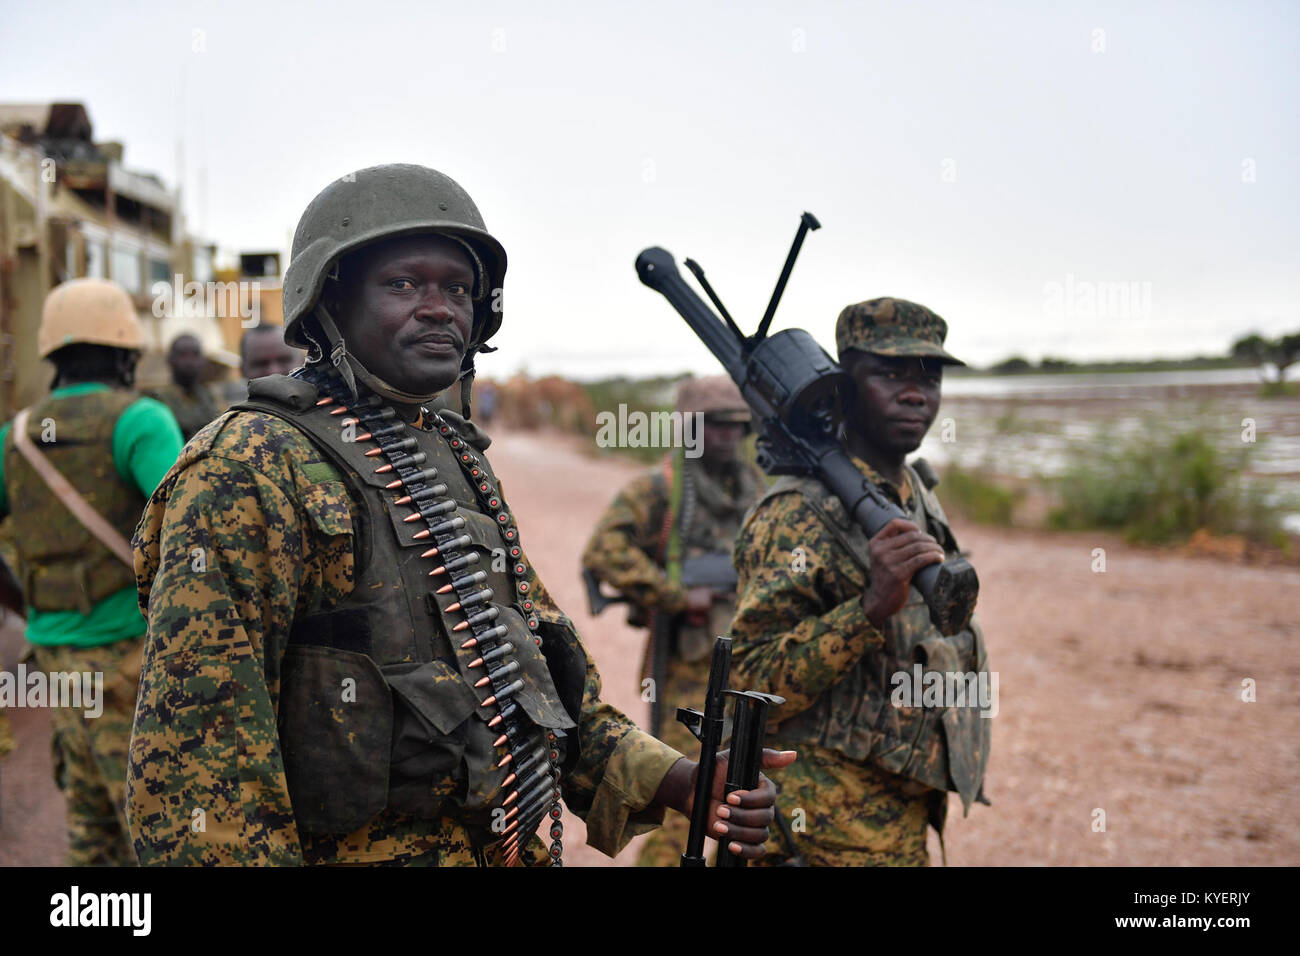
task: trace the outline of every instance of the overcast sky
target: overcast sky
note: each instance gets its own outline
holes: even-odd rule
[[[925,303],[950,321],[949,350],[980,365],[1014,354],[1082,359],[1222,352],[1237,334],[1300,329],[1300,133],[1300,3],[1260,3],[552,3],[24,3],[0,0],[0,102],[83,101],[99,140],[123,140],[127,165],[183,184],[188,225],[226,250],[285,248],[298,217],[316,191],[348,170],[385,162],[415,162],[443,170],[467,188],[510,255],[500,352],[480,360],[484,374],[559,372],[580,377],[715,369],[712,359],[663,299],[637,282],[632,261],[649,244],[700,260],[732,313],[748,331],[760,317],[803,210],[815,212],[825,228],[810,235],[774,326],[806,326],[832,351],[834,318],[845,304],[888,294]]]

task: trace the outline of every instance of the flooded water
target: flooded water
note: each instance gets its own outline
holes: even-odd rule
[[[1300,502],[1300,397],[1261,398],[1259,373],[1251,369],[1220,369],[1202,371],[952,378],[944,383],[942,409],[919,453],[937,464],[955,462],[959,465],[1022,478],[1049,478],[1061,474],[1071,448],[1097,441],[1102,434],[1120,442],[1143,433],[1164,439],[1170,432],[1196,429],[1211,437],[1220,450],[1231,455],[1249,451],[1249,480],[1268,482],[1280,494]],[[1288,517],[1288,529],[1300,534],[1299,512]]]

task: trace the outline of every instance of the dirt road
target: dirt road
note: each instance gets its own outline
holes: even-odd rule
[[[945,843],[949,865],[1297,865],[1300,857],[1300,662],[1294,655],[1300,574],[1293,569],[1251,567],[1131,548],[1104,534],[1059,535],[969,527],[958,521],[956,529],[981,574],[980,613],[1001,690],[986,791],[994,806],[976,806],[964,820],[955,796]],[[603,673],[606,698],[640,721],[646,717],[637,682],[642,636],[624,625],[617,607],[595,621],[588,616],[577,565],[587,534],[616,490],[639,469],[625,460],[588,460],[568,440],[518,433],[499,436],[490,453],[524,533],[524,545],[550,590],[574,620]],[[49,782],[48,717],[41,711],[13,711],[20,748],[0,766],[0,864],[57,864],[63,851],[62,800]],[[613,862],[583,845],[581,822],[566,813],[566,855],[570,865],[623,865],[634,861],[636,841]],[[6,632],[1,645],[5,667],[13,667],[16,643]],[[931,838],[932,862],[940,863],[938,843]]]

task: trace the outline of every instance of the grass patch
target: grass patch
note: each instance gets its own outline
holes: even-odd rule
[[[1217,535],[1239,534],[1256,543],[1285,549],[1288,539],[1281,522],[1288,508],[1263,483],[1244,481],[1255,445],[1243,445],[1240,451],[1224,452],[1207,435],[1208,427],[1171,431],[1166,423],[1147,427],[1146,432],[1118,442],[1102,427],[1091,439],[1072,448],[1065,471],[1056,481],[1060,504],[1047,517],[1050,527],[1073,530],[1100,528],[1121,531],[1130,542],[1160,544],[1182,542],[1201,528]]]
[[[964,468],[951,463],[943,472],[941,485],[943,501],[951,506],[969,520],[978,523],[1007,527],[1012,525],[1015,507],[1024,495],[1023,490],[1007,487],[995,481],[981,470]]]
[[[1260,393],[1260,398],[1275,398],[1300,396],[1300,383],[1287,381],[1266,381],[1261,384]]]

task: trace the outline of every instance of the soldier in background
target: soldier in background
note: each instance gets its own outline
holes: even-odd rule
[[[118,285],[102,279],[76,279],[54,288],[46,299],[38,336],[39,354],[53,363],[57,371],[50,396],[0,428],[0,516],[11,516],[19,582],[27,605],[26,635],[41,670],[76,675],[102,674],[101,715],[83,698],[81,706],[52,709],[56,741],[67,770],[68,865],[127,865],[135,863],[124,818],[126,760],[146,626],[138,607],[129,541],[146,500],[181,452],[181,433],[168,407],[131,391],[143,337],[130,298]],[[58,475],[72,488],[59,489]]]
[[[246,400],[248,392],[247,384],[249,380],[275,374],[286,375],[303,362],[304,352],[285,343],[283,326],[270,324],[259,324],[244,330],[240,340],[241,381],[228,383],[222,394],[230,405]]]
[[[729,377],[719,376],[684,382],[677,391],[676,412],[702,416],[699,457],[687,457],[686,448],[676,449],[661,464],[637,477],[617,495],[590,538],[582,558],[583,569],[620,592],[630,602],[629,622],[650,627],[641,678],[651,680],[652,732],[675,749],[689,754],[698,744],[688,730],[674,719],[677,706],[698,706],[705,696],[713,637],[727,633],[735,605],[735,576],[730,553],[746,510],[756,502],[765,485],[761,471],[740,456],[740,447],[750,423],[750,410]],[[638,866],[677,866],[689,827],[686,818],[674,816],[648,838],[638,858]],[[667,639],[669,647],[657,647],[658,639]]]
[[[194,334],[184,333],[173,339],[168,351],[167,359],[172,379],[171,383],[148,390],[146,394],[168,405],[180,427],[183,437],[186,442],[205,425],[222,413],[223,407],[215,392],[200,380],[206,361],[199,339]]]
[[[927,821],[942,835],[949,789],[958,791],[964,808],[981,799],[990,735],[979,701],[954,707],[894,706],[895,674],[912,678],[914,661],[939,672],[987,673],[987,653],[978,623],[954,637],[943,637],[931,623],[926,603],[910,583],[915,572],[958,552],[957,542],[936,497],[904,457],[917,449],[938,412],[943,365],[961,363],[943,349],[947,324],[929,308],[885,297],[845,308],[835,326],[839,356],[855,387],[845,399],[844,444],[861,473],[910,516],[893,520],[869,540],[835,496],[814,478],[781,478],[747,517],[734,551],[741,595],[733,626],[735,683],[786,697],[772,740],[800,749],[800,761],[779,776],[779,810],[791,823],[796,850],[810,866],[928,865]]]
[[[12,551],[6,545],[5,556],[0,556],[0,627],[5,624],[11,612],[21,618],[27,612],[21,587],[7,560]],[[16,741],[9,718],[3,706],[0,704],[0,761],[15,749]],[[0,806],[0,814],[4,810]]]

